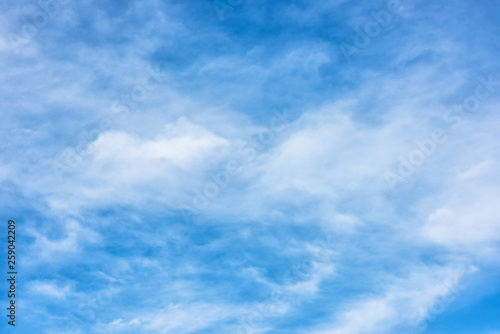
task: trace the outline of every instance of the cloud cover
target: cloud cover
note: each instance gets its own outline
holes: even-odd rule
[[[53,1],[2,3],[0,48],[2,105],[0,179],[4,219],[14,218],[19,224],[23,297],[19,301],[19,333],[262,333],[493,333],[499,330],[498,301],[500,226],[498,215],[500,155],[498,146],[500,75],[498,64],[498,4],[492,1],[428,3],[424,1],[327,1],[315,3],[307,1],[143,1],[79,2]]]

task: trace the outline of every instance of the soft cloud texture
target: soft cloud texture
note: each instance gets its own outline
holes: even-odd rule
[[[0,179],[3,219],[17,220],[20,284],[17,333],[314,333],[318,334],[409,333],[498,333],[500,244],[498,115],[500,84],[498,66],[499,6],[495,2],[349,1],[166,1],[50,1],[1,3],[0,40],[2,119],[0,126]],[[356,49],[346,57],[346,44]],[[4,321],[2,331],[13,331]]]

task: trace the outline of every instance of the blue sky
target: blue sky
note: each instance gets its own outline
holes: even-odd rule
[[[2,312],[1,333],[254,333],[361,334],[365,333],[500,334],[500,176],[499,119],[500,95],[500,4],[496,1],[357,1],[167,0],[119,1],[23,0],[0,3],[1,116],[0,129],[0,188],[2,221],[17,221],[18,286],[16,329],[10,327]],[[3,261],[6,269],[6,238],[2,237]],[[10,301],[2,291],[2,309]]]

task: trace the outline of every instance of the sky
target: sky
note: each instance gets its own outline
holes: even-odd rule
[[[0,333],[30,333],[321,334],[500,334],[500,58],[500,5],[499,1],[349,0],[151,0],[133,1],[18,0],[0,2],[0,152],[1,265],[2,269]],[[16,326],[8,325],[7,228],[9,219],[16,221]]]

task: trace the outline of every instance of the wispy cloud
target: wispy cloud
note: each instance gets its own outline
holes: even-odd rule
[[[486,317],[474,321],[462,316],[470,307],[492,311],[498,298],[498,251],[500,246],[498,116],[499,99],[498,44],[498,5],[492,2],[358,1],[207,1],[197,2],[165,1],[79,2],[55,0],[33,2],[0,3],[0,44],[2,119],[0,126],[0,181],[2,213],[18,221],[22,303],[19,307],[19,333],[376,333],[440,331],[454,333],[458,323],[466,333],[496,333],[499,323]]]

